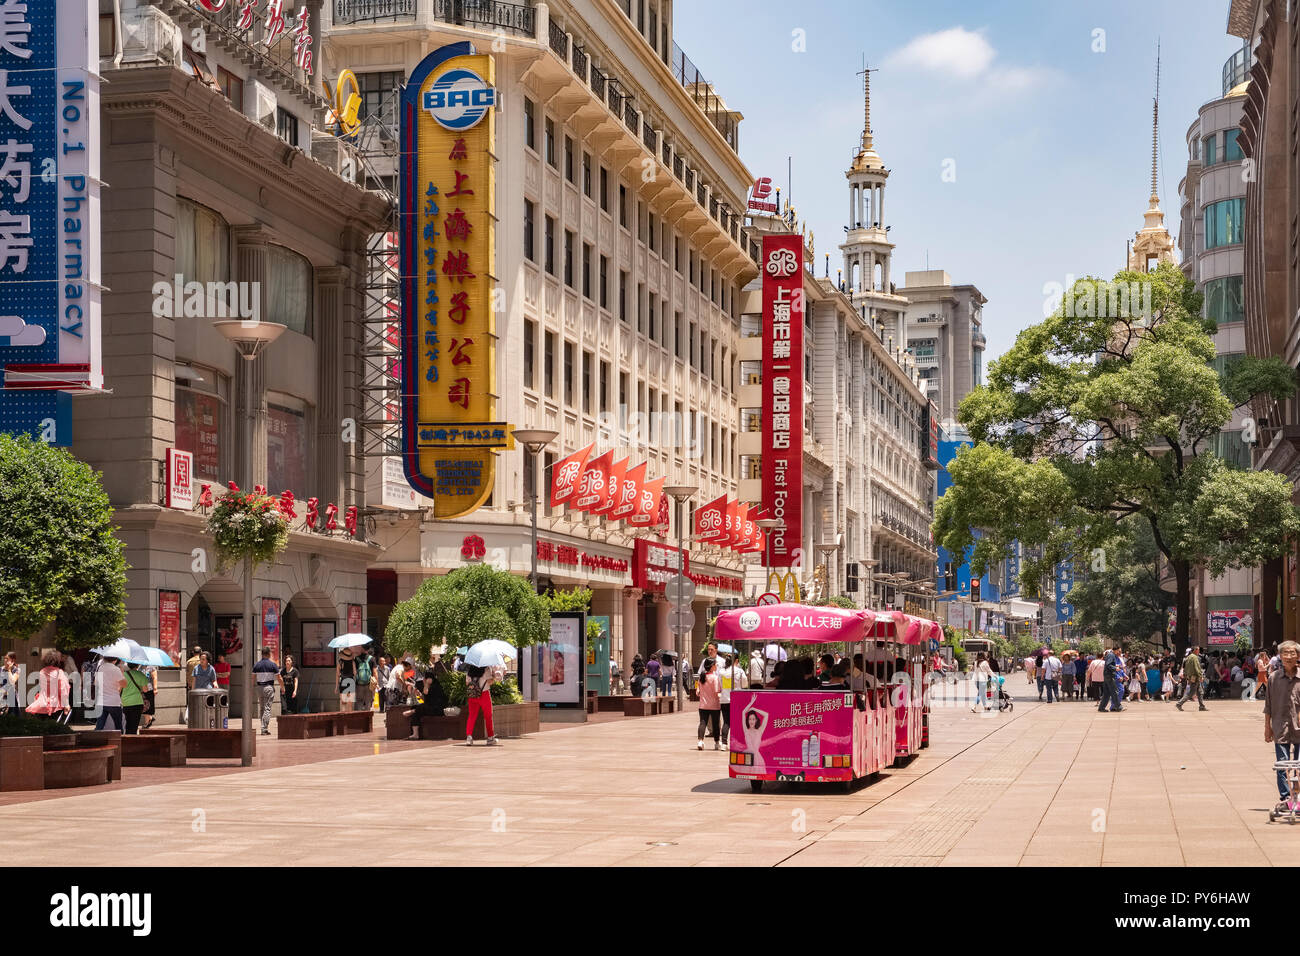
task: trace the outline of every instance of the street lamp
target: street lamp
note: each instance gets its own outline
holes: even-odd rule
[[[866,590],[867,596],[866,601],[868,608],[875,604],[874,585],[875,581],[874,568],[878,566],[879,560],[872,558],[868,558],[860,561],[861,565],[866,568],[867,574]]]
[[[767,532],[784,527],[784,520],[774,517],[755,520],[755,525]],[[763,559],[765,570],[764,593],[771,579],[770,552],[770,544],[765,534],[764,542]]]
[[[538,589],[537,550],[537,507],[538,495],[537,491],[538,479],[536,468],[536,458],[558,435],[557,431],[546,429],[515,429],[513,433],[515,439],[522,443],[529,456],[528,465],[532,479],[530,500],[531,522],[531,565],[530,580],[536,593]],[[531,668],[530,687],[531,693],[530,700],[537,701],[537,666]],[[522,691],[522,666],[523,652],[521,647],[517,664],[519,686]]]
[[[675,502],[675,517],[678,532],[679,568],[676,581],[677,593],[676,607],[680,613],[682,602],[682,593],[681,584],[684,577],[685,559],[683,537],[683,529],[684,503],[699,491],[697,485],[673,485],[663,489]],[[683,635],[679,628],[674,636],[674,647],[678,653],[676,682],[678,711],[684,710],[685,701],[684,684],[680,665],[686,658],[682,653]]]
[[[253,630],[253,564],[251,556],[245,555],[243,563],[245,660],[243,670],[243,695],[241,723],[241,766],[251,766],[253,757],[253,724],[252,720],[253,690],[252,657],[255,649]],[[214,327],[235,346],[242,358],[250,363],[285,331],[286,326],[273,322],[230,319],[213,321]],[[245,366],[245,384],[244,457],[242,474],[245,490],[251,490],[255,483],[253,464],[253,438],[256,425],[255,394],[251,364]]]

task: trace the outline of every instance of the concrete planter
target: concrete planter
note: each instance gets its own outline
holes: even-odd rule
[[[0,792],[39,790],[44,790],[43,740],[39,737],[2,737],[0,741]]]
[[[494,705],[493,710],[494,729],[497,737],[516,737],[539,731],[539,705],[535,702],[525,702],[517,704]],[[466,736],[467,714],[453,717],[425,717],[421,722],[421,731],[423,738],[437,740],[462,739]],[[475,739],[481,740],[486,739],[484,721],[480,718],[475,727]]]

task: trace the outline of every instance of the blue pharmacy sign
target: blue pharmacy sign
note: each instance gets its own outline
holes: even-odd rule
[[[94,0],[0,0],[0,431],[29,433],[54,444],[71,444],[68,393],[103,388],[99,335],[100,303],[99,200],[98,3]]]

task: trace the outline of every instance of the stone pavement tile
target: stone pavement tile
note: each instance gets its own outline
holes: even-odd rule
[[[1037,853],[1026,853],[1019,858],[1016,865],[1024,867],[1041,867],[1045,868],[1066,867],[1096,867],[1101,863],[1100,854],[1089,850]]]

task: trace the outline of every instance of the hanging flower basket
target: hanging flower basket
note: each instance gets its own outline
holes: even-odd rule
[[[231,488],[217,500],[207,520],[207,529],[213,538],[218,568],[224,570],[247,558],[251,558],[254,566],[273,563],[277,554],[288,545],[288,523],[276,498],[256,491],[242,492],[232,484]]]

